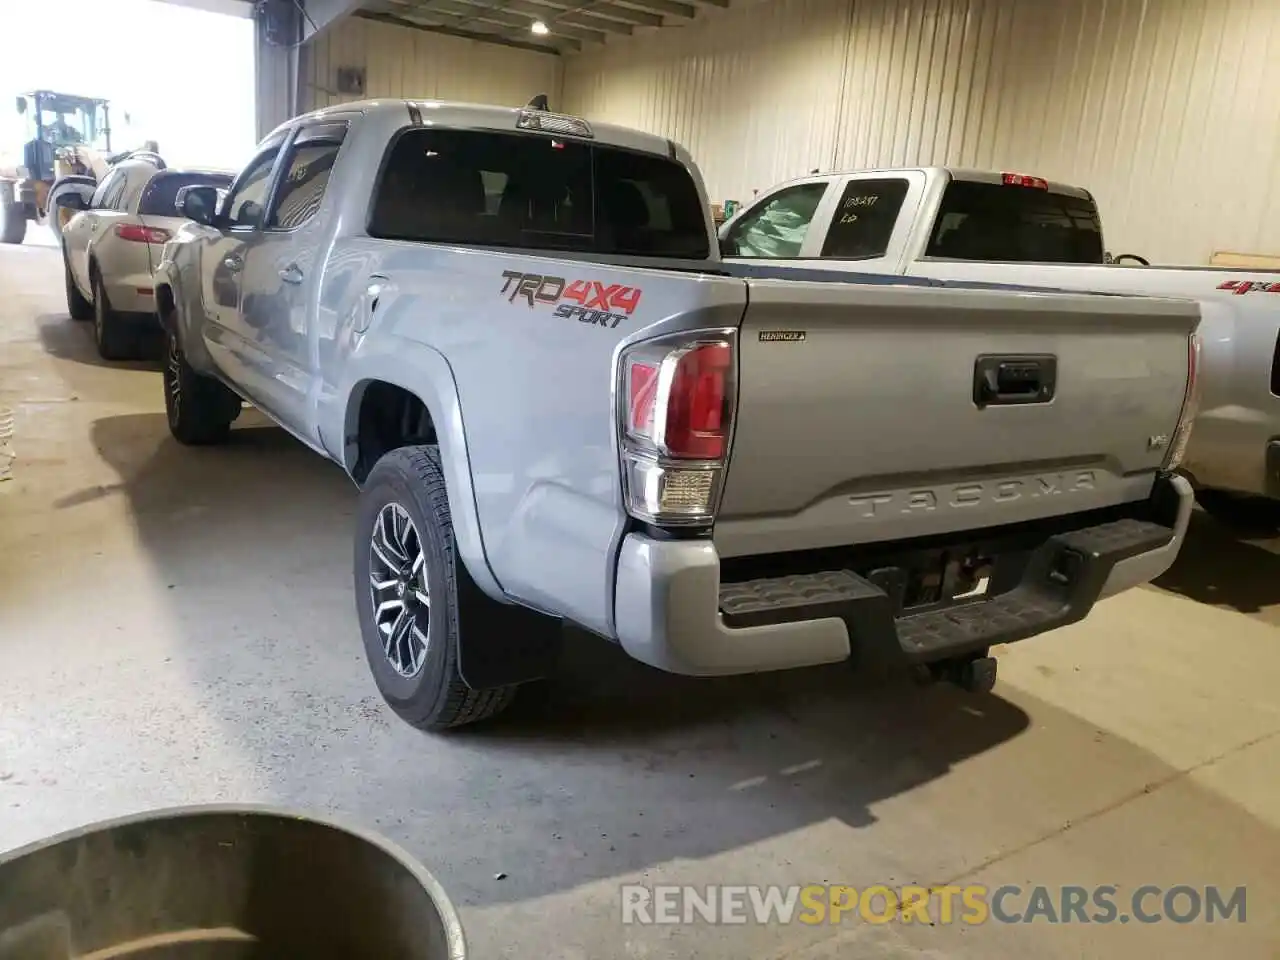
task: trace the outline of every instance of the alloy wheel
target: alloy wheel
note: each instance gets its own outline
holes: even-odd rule
[[[93,285],[94,301],[94,323],[95,335],[99,344],[103,341],[105,322],[105,293],[100,283],[95,281]]]
[[[170,403],[170,416],[171,422],[178,422],[181,407],[182,391],[181,365],[182,359],[176,335],[171,333],[166,337],[167,347],[165,371],[165,385]]]
[[[375,625],[388,663],[400,676],[408,678],[417,675],[423,667],[430,639],[430,597],[426,574],[424,546],[413,520],[400,504],[393,502],[382,507],[374,521],[370,544],[370,587]]]

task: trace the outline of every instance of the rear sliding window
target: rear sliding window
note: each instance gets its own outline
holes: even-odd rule
[[[151,179],[140,197],[138,213],[142,215],[177,217],[182,215],[176,210],[176,195],[182,187],[202,185],[214,186],[220,189],[228,188],[233,178],[229,175],[173,173],[159,173]]]
[[[368,233],[381,238],[429,242],[533,248],[622,255],[700,259],[710,255],[706,217],[691,175],[682,165],[662,157],[593,144],[534,135],[410,128],[392,143],[375,196]]]
[[[946,189],[925,256],[959,260],[1094,264],[1105,262],[1097,208],[1091,200],[1030,187],[954,180]]]

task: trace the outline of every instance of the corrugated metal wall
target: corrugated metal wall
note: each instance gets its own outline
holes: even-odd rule
[[[622,41],[566,60],[565,107],[586,116],[640,127],[683,141],[701,162],[713,199],[749,199],[753,190],[810,170],[937,163],[1022,171],[1085,185],[1099,198],[1111,250],[1138,252],[1165,262],[1205,263],[1214,250],[1280,251],[1280,2],[1272,0],[742,0],[733,10],[707,15],[700,24]]]
[[[359,98],[336,93],[337,67],[366,67],[365,98],[396,97],[455,100],[480,103],[522,105],[539,92],[559,99],[562,64],[557,56],[417,30],[351,17],[332,27],[304,48],[301,97],[303,111]]]

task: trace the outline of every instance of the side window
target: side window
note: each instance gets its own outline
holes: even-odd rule
[[[847,186],[836,209],[821,252],[822,257],[849,259],[876,258],[885,254],[909,185],[907,180],[899,178],[853,180]]]
[[[128,184],[128,174],[119,178],[115,185],[107,192],[103,199],[103,208],[118,211],[122,210],[124,205],[123,202]]]
[[[801,184],[784,189],[744,216],[732,229],[727,238],[731,256],[765,258],[794,258],[798,256],[818,205],[827,189],[827,182]]]
[[[135,207],[137,200],[150,178],[154,176],[154,171],[140,172],[134,171],[132,177],[126,177],[117,195],[109,198],[112,209],[119,211],[126,212]]]
[[[125,175],[122,170],[115,170],[108,174],[96,188],[90,202],[90,209],[103,209],[109,207],[108,197],[122,186]]]
[[[291,147],[285,168],[286,172],[278,189],[272,212],[267,221],[266,227],[287,230],[296,228],[307,222],[318,212],[346,131],[345,124],[325,124],[301,131]]]
[[[260,153],[241,174],[229,194],[223,210],[229,227],[256,227],[261,223],[267,196],[267,192],[273,167],[280,150],[278,143]]]

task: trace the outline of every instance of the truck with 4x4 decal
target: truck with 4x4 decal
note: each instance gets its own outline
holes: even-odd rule
[[[402,719],[431,730],[479,720],[506,706],[518,685],[552,671],[565,624],[599,635],[645,663],[683,675],[716,676],[848,661],[878,669],[908,668],[983,689],[995,680],[989,649],[1084,618],[1096,600],[1151,580],[1174,561],[1193,505],[1190,485],[1175,473],[1194,414],[1197,306],[1183,302],[878,277],[857,283],[722,262],[700,174],[683,148],[662,138],[540,110],[429,102],[382,101],[339,105],[289,121],[265,139],[215,212],[213,189],[191,188],[185,224],[167,245],[154,284],[167,347],[163,386],[170,432],[185,445],[228,442],[245,399],[351,476],[359,488],[353,555],[355,605],[367,658],[381,693]]]

